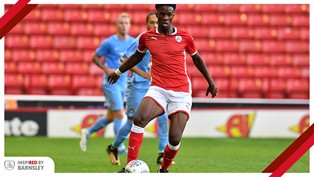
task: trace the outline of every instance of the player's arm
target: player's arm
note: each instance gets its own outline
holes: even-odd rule
[[[206,92],[206,96],[208,96],[209,91],[212,95],[212,97],[215,97],[217,93],[217,89],[213,80],[210,74],[209,73],[207,68],[203,60],[198,53],[197,53],[192,56],[192,57],[194,64],[197,68],[200,71],[207,81],[209,85],[207,90]]]
[[[92,58],[94,64],[96,64],[99,68],[103,70],[104,72],[109,73],[113,71],[114,70],[110,68],[103,65],[100,59],[101,57],[95,52]]]
[[[149,73],[145,72],[144,71],[140,69],[135,66],[131,68],[130,71],[134,72],[147,79],[151,79],[151,75]],[[123,62],[124,64],[127,60],[127,57],[125,56],[123,57],[125,58]]]
[[[142,60],[145,54],[138,51],[136,51],[128,60],[119,67],[119,69],[115,70],[116,71],[110,73],[108,78],[108,82],[111,84],[114,84],[119,78],[121,74],[128,70],[129,70],[137,64]]]

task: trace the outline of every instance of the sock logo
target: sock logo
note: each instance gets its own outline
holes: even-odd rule
[[[135,146],[128,146],[128,148],[133,150],[134,151],[135,150]]]

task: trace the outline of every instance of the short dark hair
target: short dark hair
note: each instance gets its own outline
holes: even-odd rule
[[[157,13],[155,12],[150,12],[146,17],[146,23],[148,23],[149,17],[152,15],[157,15]]]
[[[157,9],[162,6],[168,6],[173,7],[174,11],[176,8],[176,4],[156,4],[155,7]]]

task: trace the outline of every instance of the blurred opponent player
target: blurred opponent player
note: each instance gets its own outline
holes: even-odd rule
[[[128,35],[129,30],[131,25],[129,15],[126,13],[121,13],[117,18],[116,24],[117,34],[111,36],[102,42],[100,46],[96,50],[95,54],[93,56],[93,62],[100,68],[105,72],[103,78],[102,84],[104,95],[106,99],[106,103],[105,104],[108,108],[107,115],[98,119],[92,126],[86,129],[82,129],[81,133],[81,137],[80,146],[81,150],[85,152],[87,148],[86,144],[89,136],[93,133],[103,128],[109,123],[113,121],[114,123],[114,132],[116,136],[121,126],[124,115],[124,101],[126,89],[127,79],[127,73],[122,74],[120,80],[114,85],[107,83],[107,79],[108,75],[116,69],[122,64],[123,60],[123,53],[132,42],[134,38]],[[119,150],[120,152],[126,151],[123,143]],[[104,57],[105,60],[103,64],[99,58]]]
[[[164,152],[162,165],[158,171],[162,173],[168,172],[168,168],[175,157],[180,147],[181,138],[187,122],[189,118],[192,104],[191,89],[191,83],[187,73],[186,58],[186,52],[190,54],[195,65],[205,78],[208,84],[206,95],[210,92],[214,98],[217,94],[217,90],[213,80],[208,71],[204,62],[198,53],[195,46],[192,36],[186,32],[176,28],[172,25],[172,21],[176,7],[176,4],[156,4],[158,23],[158,28],[149,31],[142,34],[139,40],[139,45],[137,50],[123,65],[108,77],[108,83],[116,83],[121,74],[134,66],[141,61],[148,49],[151,53],[152,57],[152,65],[151,69],[152,83],[149,89],[141,103],[134,120],[129,139],[128,152],[128,162],[137,159],[140,147],[142,143],[144,128],[151,120],[160,115],[167,113],[170,119],[169,138],[169,142],[166,147]],[[126,172],[123,168],[120,172]]]
[[[107,151],[109,155],[110,161],[114,164],[121,164],[118,155],[118,147],[124,142],[131,130],[134,118],[140,104],[140,103],[147,91],[151,82],[150,80],[142,77],[137,74],[133,73],[128,76],[127,104],[126,115],[127,113],[128,118],[127,122],[122,126],[115,138],[113,143],[107,147]],[[158,129],[159,147],[159,151],[157,159],[157,163],[161,164],[163,159],[162,158],[164,150],[168,141],[167,119],[167,115],[164,114],[158,117]],[[150,52],[148,51],[143,58],[141,62],[136,65],[137,68],[142,70],[148,73],[150,69],[150,65],[151,57]],[[157,27],[158,23],[158,20],[156,16],[156,12],[147,14],[146,21],[147,31]],[[126,52],[124,57],[128,58],[135,52],[137,48],[139,43],[139,39],[141,35],[139,35],[133,42]]]

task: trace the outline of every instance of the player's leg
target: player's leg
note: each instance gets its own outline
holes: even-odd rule
[[[137,159],[140,147],[142,143],[144,128],[151,120],[165,113],[165,109],[167,106],[167,102],[168,98],[165,95],[163,90],[158,87],[151,86],[149,89],[141,103],[138,111],[134,120],[129,139],[128,152],[128,162]]]
[[[157,163],[160,164],[162,163],[163,159],[164,150],[168,142],[168,117],[166,113],[158,117],[158,140],[159,144],[158,145],[158,150]]]
[[[180,147],[181,138],[190,114],[192,103],[192,99],[190,94],[188,93],[180,92],[170,93],[170,98],[168,106],[168,113],[170,121],[169,132],[169,142],[166,147],[164,152],[163,161],[161,167],[161,172],[167,171],[169,167],[173,161]]]
[[[110,111],[110,103],[112,98],[111,97],[112,93],[111,93],[110,89],[107,88],[106,85],[103,85],[103,92],[106,99],[106,101],[104,105],[108,107],[107,115],[102,117],[98,119],[97,120],[91,127],[87,128],[81,130],[81,134],[80,147],[83,152],[85,152],[87,149],[87,141],[89,137],[92,133],[96,132],[103,128],[113,120],[112,113],[112,111]]]

